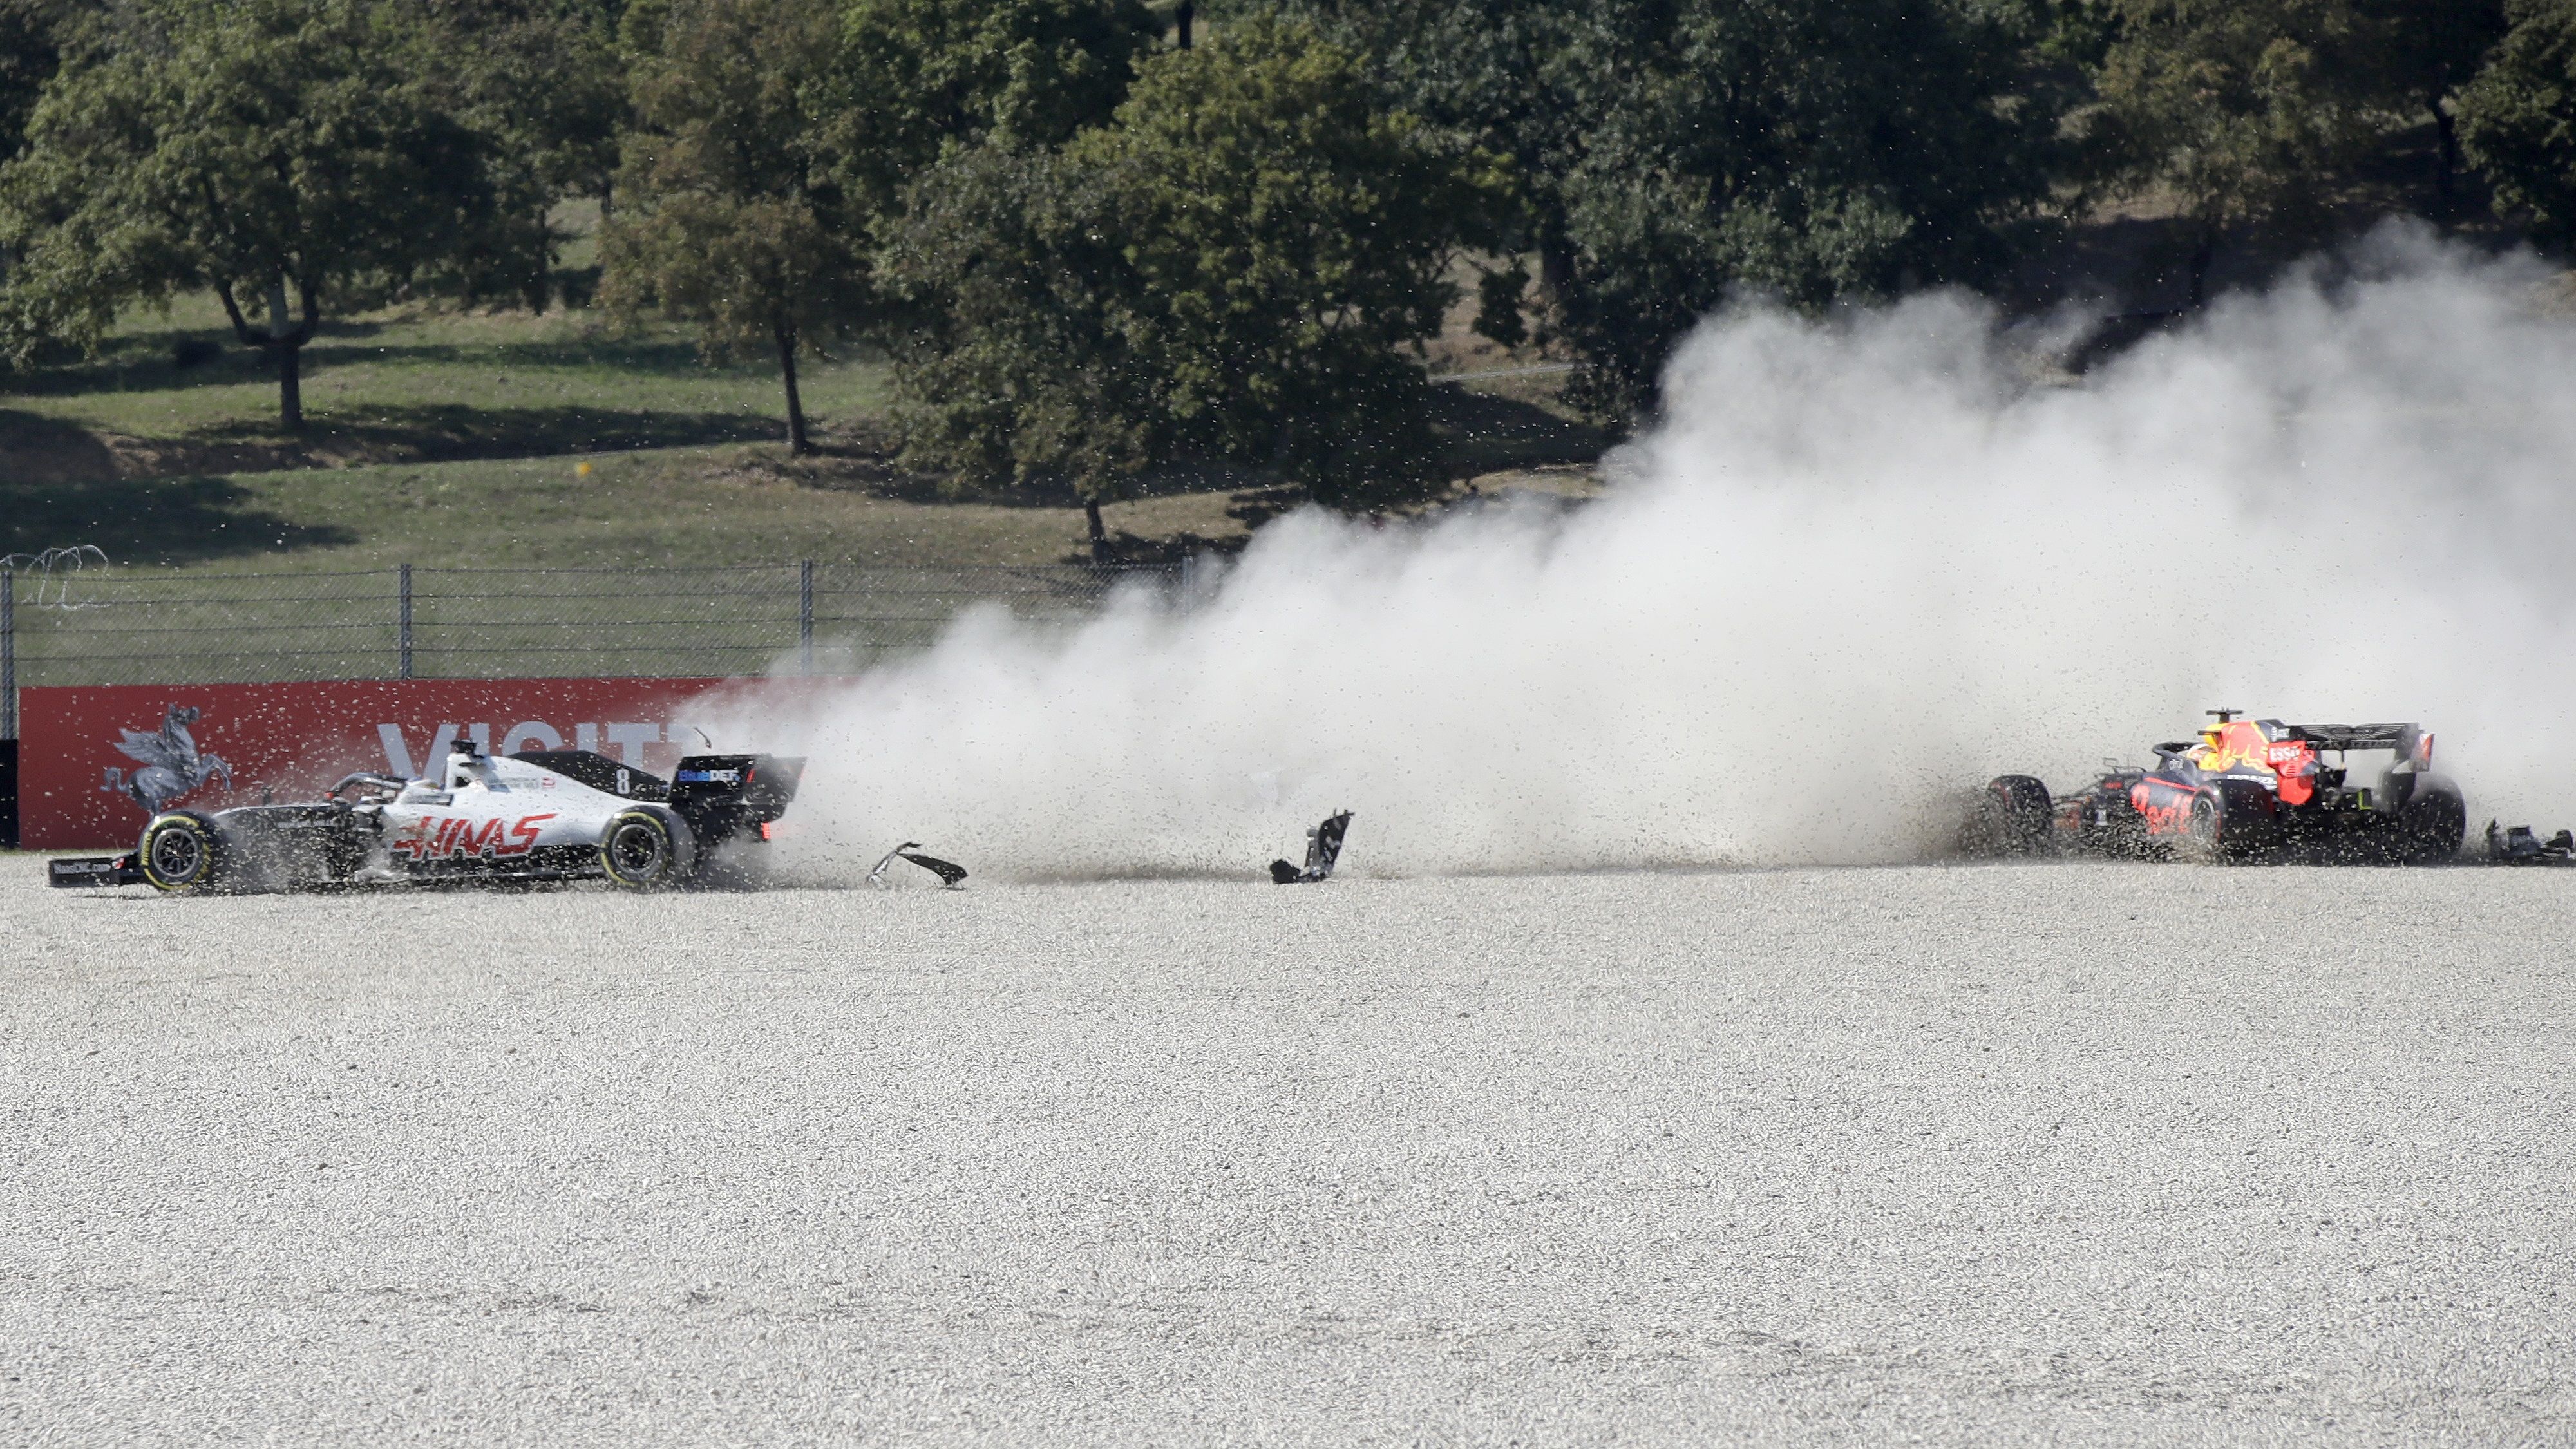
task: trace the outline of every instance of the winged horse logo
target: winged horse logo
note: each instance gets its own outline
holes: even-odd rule
[[[202,716],[195,706],[170,705],[158,732],[124,730],[117,750],[143,767],[135,770],[124,788],[144,809],[155,814],[212,778],[220,777],[228,790],[233,782],[230,766],[219,755],[201,754],[188,727]]]

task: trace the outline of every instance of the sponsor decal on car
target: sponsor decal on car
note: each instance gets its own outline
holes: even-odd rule
[[[557,818],[555,811],[526,815],[511,823],[496,817],[480,820],[454,815],[425,815],[408,825],[389,842],[389,851],[419,862],[465,857],[507,858],[526,855],[536,844],[543,822]]]

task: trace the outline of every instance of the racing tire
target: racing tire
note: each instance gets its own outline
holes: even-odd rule
[[[212,818],[195,811],[171,811],[155,816],[144,829],[137,852],[137,864],[146,883],[166,894],[203,894],[222,890],[231,884],[234,873],[227,843]]]
[[[698,858],[693,835],[685,821],[671,811],[657,806],[638,806],[617,813],[602,830],[600,851],[603,874],[613,885],[630,890],[667,889],[685,882],[694,875]]]
[[[2045,784],[2033,776],[2007,775],[1991,780],[1961,827],[1959,845],[1965,855],[1993,858],[2030,856],[2044,852],[2050,844],[2054,823],[2054,801]]]
[[[2457,794],[2447,789],[2419,790],[2404,806],[2398,821],[2398,859],[2405,865],[2437,864],[2457,858],[2466,834],[2465,804]]]
[[[2185,829],[2172,848],[2175,858],[2188,862],[2207,864],[2223,863],[2229,857],[2223,808],[2215,793],[2204,791],[2193,799],[2187,815]]]

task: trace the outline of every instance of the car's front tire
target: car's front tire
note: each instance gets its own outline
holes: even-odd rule
[[[154,817],[145,827],[136,858],[145,882],[166,894],[196,894],[220,890],[230,884],[233,872],[227,843],[213,819],[195,811],[170,811]]]
[[[667,888],[689,880],[698,865],[695,841],[685,821],[671,811],[655,806],[637,806],[617,813],[603,829],[600,848],[603,873],[611,883],[624,889],[647,890]]]

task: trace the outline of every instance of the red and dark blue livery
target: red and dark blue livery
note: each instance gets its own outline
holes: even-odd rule
[[[2111,766],[2081,791],[2057,797],[2034,775],[2005,775],[1988,782],[1961,830],[1961,845],[1971,855],[2014,856],[2078,851],[2117,856],[2206,860],[2268,860],[2319,863],[2432,863],[2457,857],[2465,834],[2466,810],[2458,786],[2432,769],[2434,735],[2415,724],[2291,724],[2275,719],[2246,719],[2236,710],[2212,710],[2215,721],[2191,740],[2159,744],[2153,766]],[[2355,756],[2388,758],[2367,783],[2354,780]]]

